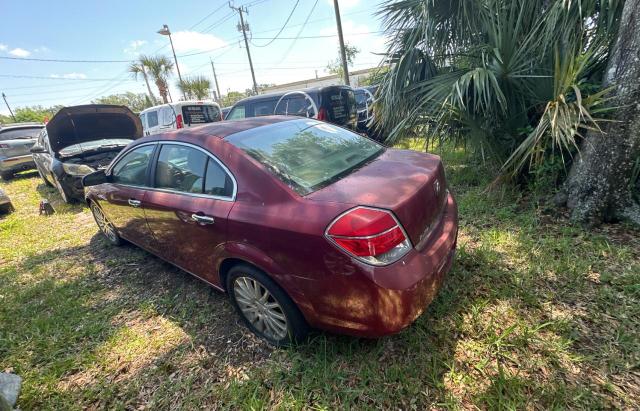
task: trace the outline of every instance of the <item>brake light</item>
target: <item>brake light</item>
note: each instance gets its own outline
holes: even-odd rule
[[[328,120],[327,110],[323,107],[321,107],[318,112],[317,117],[318,120],[324,121]]]
[[[411,248],[410,242],[401,225],[390,211],[374,208],[361,206],[350,210],[340,216],[330,224],[326,232],[327,238],[342,250],[361,261],[375,265],[387,265],[396,261],[406,254]]]
[[[179,129],[183,128],[183,119],[181,114],[178,114],[176,117],[176,128]]]
[[[11,147],[7,144],[0,144],[0,148],[5,149],[7,149]]]

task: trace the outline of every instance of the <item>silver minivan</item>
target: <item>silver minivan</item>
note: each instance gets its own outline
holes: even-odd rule
[[[143,127],[144,135],[150,135],[178,129],[187,128],[214,122],[221,121],[222,117],[220,106],[216,102],[194,101],[180,101],[178,102],[165,104],[156,106],[146,109],[140,113],[140,117]]]
[[[44,125],[39,123],[15,123],[0,127],[0,177],[6,180],[12,178],[15,173],[26,170],[35,169],[35,164],[30,149],[34,144]]]

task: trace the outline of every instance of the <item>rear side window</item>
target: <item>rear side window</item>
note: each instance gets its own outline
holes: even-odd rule
[[[229,120],[242,119],[246,117],[245,110],[246,109],[244,105],[235,105],[231,110],[226,119]]]
[[[278,123],[230,135],[226,140],[239,148],[265,166],[268,170],[300,195],[306,195],[339,180],[382,153],[384,148],[371,140],[339,127],[314,120],[302,119]]]
[[[206,172],[204,194],[205,194],[223,197],[233,197],[233,183],[230,176],[228,174],[216,161],[209,157]]]
[[[39,134],[42,130],[42,126],[37,128],[23,128],[13,129],[2,131],[0,131],[0,141],[3,141],[17,139],[32,139],[37,138]]]
[[[296,93],[281,99],[276,108],[276,114],[306,117],[314,117],[316,114],[313,101],[307,95],[300,93]]]
[[[264,116],[273,115],[277,100],[268,100],[260,101],[253,103],[254,116]]]
[[[203,189],[205,169],[208,157],[202,152],[194,148],[178,145],[163,145],[158,158],[155,175],[155,187],[158,188],[190,193],[202,193]]]
[[[170,107],[165,107],[161,109],[160,110],[160,118],[161,116],[159,123],[163,126],[171,126],[175,124],[175,115],[173,109]]]
[[[141,186],[146,186],[146,178],[148,165],[155,146],[153,145],[147,145],[132,150],[123,156],[114,167],[112,171],[112,178],[114,183],[126,185]]]
[[[217,106],[211,105],[187,105],[182,107],[182,112],[184,123],[189,125],[210,123],[222,120],[220,111]]]
[[[156,111],[151,111],[147,113],[147,123],[149,128],[158,126],[158,112]]]

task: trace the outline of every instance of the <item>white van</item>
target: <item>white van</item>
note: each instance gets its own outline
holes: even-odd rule
[[[143,126],[144,135],[150,135],[172,130],[191,127],[222,120],[221,110],[219,105],[215,102],[193,101],[180,101],[178,102],[165,104],[152,107],[141,112],[139,116]]]

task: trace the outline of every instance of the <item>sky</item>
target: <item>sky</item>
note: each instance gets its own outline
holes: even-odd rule
[[[202,1],[188,0],[175,1],[121,0],[100,1],[70,0],[59,2],[37,0],[28,2],[0,0],[0,92],[4,92],[11,107],[87,104],[97,97],[129,91],[145,94],[147,88],[142,80],[134,80],[127,72],[128,61],[135,60],[139,54],[172,56],[168,37],[156,33],[165,23],[170,28],[182,76],[205,75],[213,80],[209,58],[214,60],[221,92],[243,91],[252,85],[247,55],[241,33],[237,30],[238,14],[229,8],[227,0]],[[250,50],[258,84],[279,84],[327,75],[326,64],[338,57],[338,43],[333,0],[297,0],[276,0],[233,0],[235,6],[246,5],[249,14],[244,17],[251,30]],[[377,66],[385,46],[379,19],[375,14],[379,7],[378,0],[339,0],[345,42],[360,49],[351,71]],[[170,78],[172,96],[177,99],[177,75]],[[20,59],[85,60],[85,62],[60,62],[24,60]],[[277,40],[270,41],[281,29],[291,13],[291,18]],[[5,103],[0,100],[0,113],[9,114]],[[157,90],[152,83],[154,95],[158,96]]]

